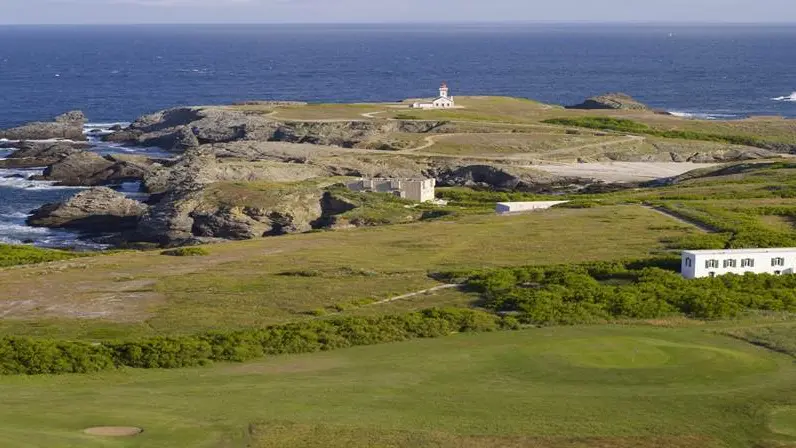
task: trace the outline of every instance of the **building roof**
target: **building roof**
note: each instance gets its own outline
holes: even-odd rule
[[[433,102],[442,99],[448,100],[452,102],[454,102],[453,101],[452,97],[448,97],[440,96],[431,101]]]
[[[770,253],[774,254],[792,252],[796,253],[796,248],[752,248],[748,249],[731,249],[709,250],[697,250],[683,251],[683,255],[732,255],[755,254],[763,254]]]

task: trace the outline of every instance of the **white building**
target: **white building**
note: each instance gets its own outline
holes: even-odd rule
[[[682,255],[682,265],[681,270],[683,277],[688,279],[709,277],[713,277],[728,274],[741,274],[748,273],[761,274],[765,273],[777,275],[792,274],[796,273],[796,248],[773,248],[771,249],[742,249],[720,250],[706,250],[684,251]]]
[[[435,200],[435,193],[436,179],[402,179],[380,178],[373,178],[371,179],[360,179],[347,185],[350,190],[357,191],[390,193],[402,198],[418,202],[427,202]]]
[[[443,109],[452,108],[456,107],[454,99],[452,96],[449,96],[449,89],[446,83],[444,81],[440,87],[439,96],[430,103],[415,102],[411,107],[418,109]]]
[[[505,214],[527,212],[549,209],[557,205],[566,203],[570,201],[536,201],[532,202],[505,202],[497,203],[496,208],[496,212],[499,214]]]

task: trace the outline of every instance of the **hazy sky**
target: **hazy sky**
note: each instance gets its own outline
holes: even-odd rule
[[[463,21],[612,21],[714,22],[796,22],[796,0],[0,0],[0,23],[11,24],[52,23],[171,23],[264,22],[440,22]]]

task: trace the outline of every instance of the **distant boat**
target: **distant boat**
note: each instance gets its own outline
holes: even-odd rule
[[[773,98],[772,99],[772,100],[777,101],[781,101],[796,102],[796,92],[792,92],[789,96],[784,96]]]
[[[670,37],[668,38],[674,37],[674,33],[669,33],[668,37]]]

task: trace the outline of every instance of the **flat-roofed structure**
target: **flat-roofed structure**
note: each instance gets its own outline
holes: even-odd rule
[[[499,214],[505,214],[529,212],[543,210],[551,208],[554,206],[570,202],[568,201],[535,201],[531,202],[501,202],[496,204],[496,212]]]
[[[373,192],[390,193],[402,198],[418,202],[428,202],[435,200],[435,193],[436,179],[411,179],[371,178],[367,179],[363,178],[347,184],[348,188],[354,191]]]
[[[684,278],[690,279],[697,278],[712,277],[729,274],[737,274],[741,275],[746,273],[783,275],[796,273],[796,248],[771,248],[769,249],[738,249],[716,250],[695,250],[682,252],[681,271]]]

